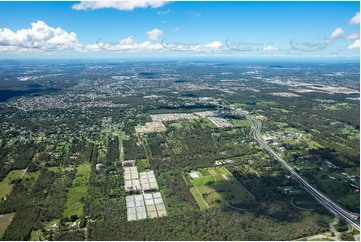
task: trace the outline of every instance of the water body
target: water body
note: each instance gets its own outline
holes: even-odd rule
[[[257,103],[253,102],[251,103],[246,103],[246,105],[251,106],[257,106]]]

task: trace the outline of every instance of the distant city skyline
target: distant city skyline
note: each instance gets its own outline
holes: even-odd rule
[[[277,58],[289,58],[359,59],[360,45],[360,5],[358,1],[352,2],[176,2],[133,0],[134,1],[68,2],[0,2],[0,58],[170,58],[185,57],[256,58],[260,59]]]

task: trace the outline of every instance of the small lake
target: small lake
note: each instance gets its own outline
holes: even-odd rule
[[[251,103],[246,103],[246,105],[251,106],[257,106],[257,103],[253,102]]]

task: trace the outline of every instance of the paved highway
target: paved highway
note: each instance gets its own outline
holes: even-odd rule
[[[325,207],[331,211],[335,215],[344,219],[359,230],[360,230],[360,224],[356,217],[332,201],[325,195],[313,187],[299,175],[277,154],[274,151],[260,136],[261,122],[257,120],[250,116],[246,116],[252,123],[252,127],[251,134],[256,141],[265,149],[267,150],[270,155],[274,157],[278,161],[279,161],[282,166],[291,173],[292,177],[308,192]]]

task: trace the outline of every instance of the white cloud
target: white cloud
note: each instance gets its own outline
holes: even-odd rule
[[[325,43],[328,44],[332,41],[331,40],[343,37],[344,33],[342,28],[339,27],[337,28],[326,38]]]
[[[358,34],[356,33],[351,34],[349,35],[345,35],[343,29],[339,27],[338,26],[330,35],[330,36],[325,39],[325,44],[329,44],[332,40],[337,39],[342,39],[357,40],[352,44],[351,44],[345,48],[350,49],[359,48],[359,38],[360,38]]]
[[[358,39],[359,40],[355,40],[354,43],[351,44],[346,47],[348,49],[353,49],[360,48],[360,40]]]
[[[149,40],[156,40],[165,33],[162,30],[158,29],[152,29],[154,30],[150,30],[146,32],[146,36],[147,35]]]
[[[224,45],[219,41],[214,41],[205,45],[204,46],[205,48],[210,49],[219,49]]]
[[[98,41],[97,44],[90,45],[86,46],[86,48],[85,49],[89,51],[93,50],[97,51],[97,50],[118,51],[128,51],[132,52],[141,51],[147,51],[162,50],[163,48],[161,44],[153,44],[149,41],[146,41],[142,43],[137,43],[133,36],[130,36],[126,38],[121,40],[117,43],[110,43],[102,42]]]
[[[157,14],[160,15],[165,15],[169,13],[170,13],[170,9],[169,9],[165,11],[158,11]]]
[[[352,25],[361,23],[360,22],[360,12],[357,12],[354,17],[353,17],[349,20],[349,24]]]
[[[354,34],[351,34],[345,37],[347,39],[359,39],[359,35],[356,33],[352,33]]]
[[[275,47],[271,45],[269,45],[263,48],[264,51],[277,51],[280,49],[277,47]]]
[[[31,24],[32,28],[28,29],[20,29],[15,32],[7,28],[0,29],[0,46],[5,47],[15,47],[19,49],[31,49],[50,50],[54,50],[73,49],[80,48],[81,46],[77,39],[77,35],[73,32],[69,33],[64,30],[60,28],[55,28],[48,26],[44,21],[38,21]]]
[[[176,28],[172,28],[172,31],[177,32],[180,30],[178,27],[174,27]]]
[[[116,1],[104,0],[102,1],[81,1],[80,3],[76,4],[75,4],[71,7],[76,10],[93,10],[107,8],[114,8],[120,10],[127,11],[131,11],[136,8],[147,8],[149,7],[154,8],[158,8],[163,6],[169,3],[169,1],[155,1],[143,0],[121,1]]]
[[[331,34],[328,38],[329,39],[333,39],[341,37],[344,33],[342,28],[336,28]]]
[[[225,51],[224,45],[219,41],[215,41],[205,44],[194,43],[176,42],[172,42],[162,41],[162,45],[165,50],[179,52],[189,52],[204,53],[208,53],[212,52],[214,53],[218,53],[222,51]]]

